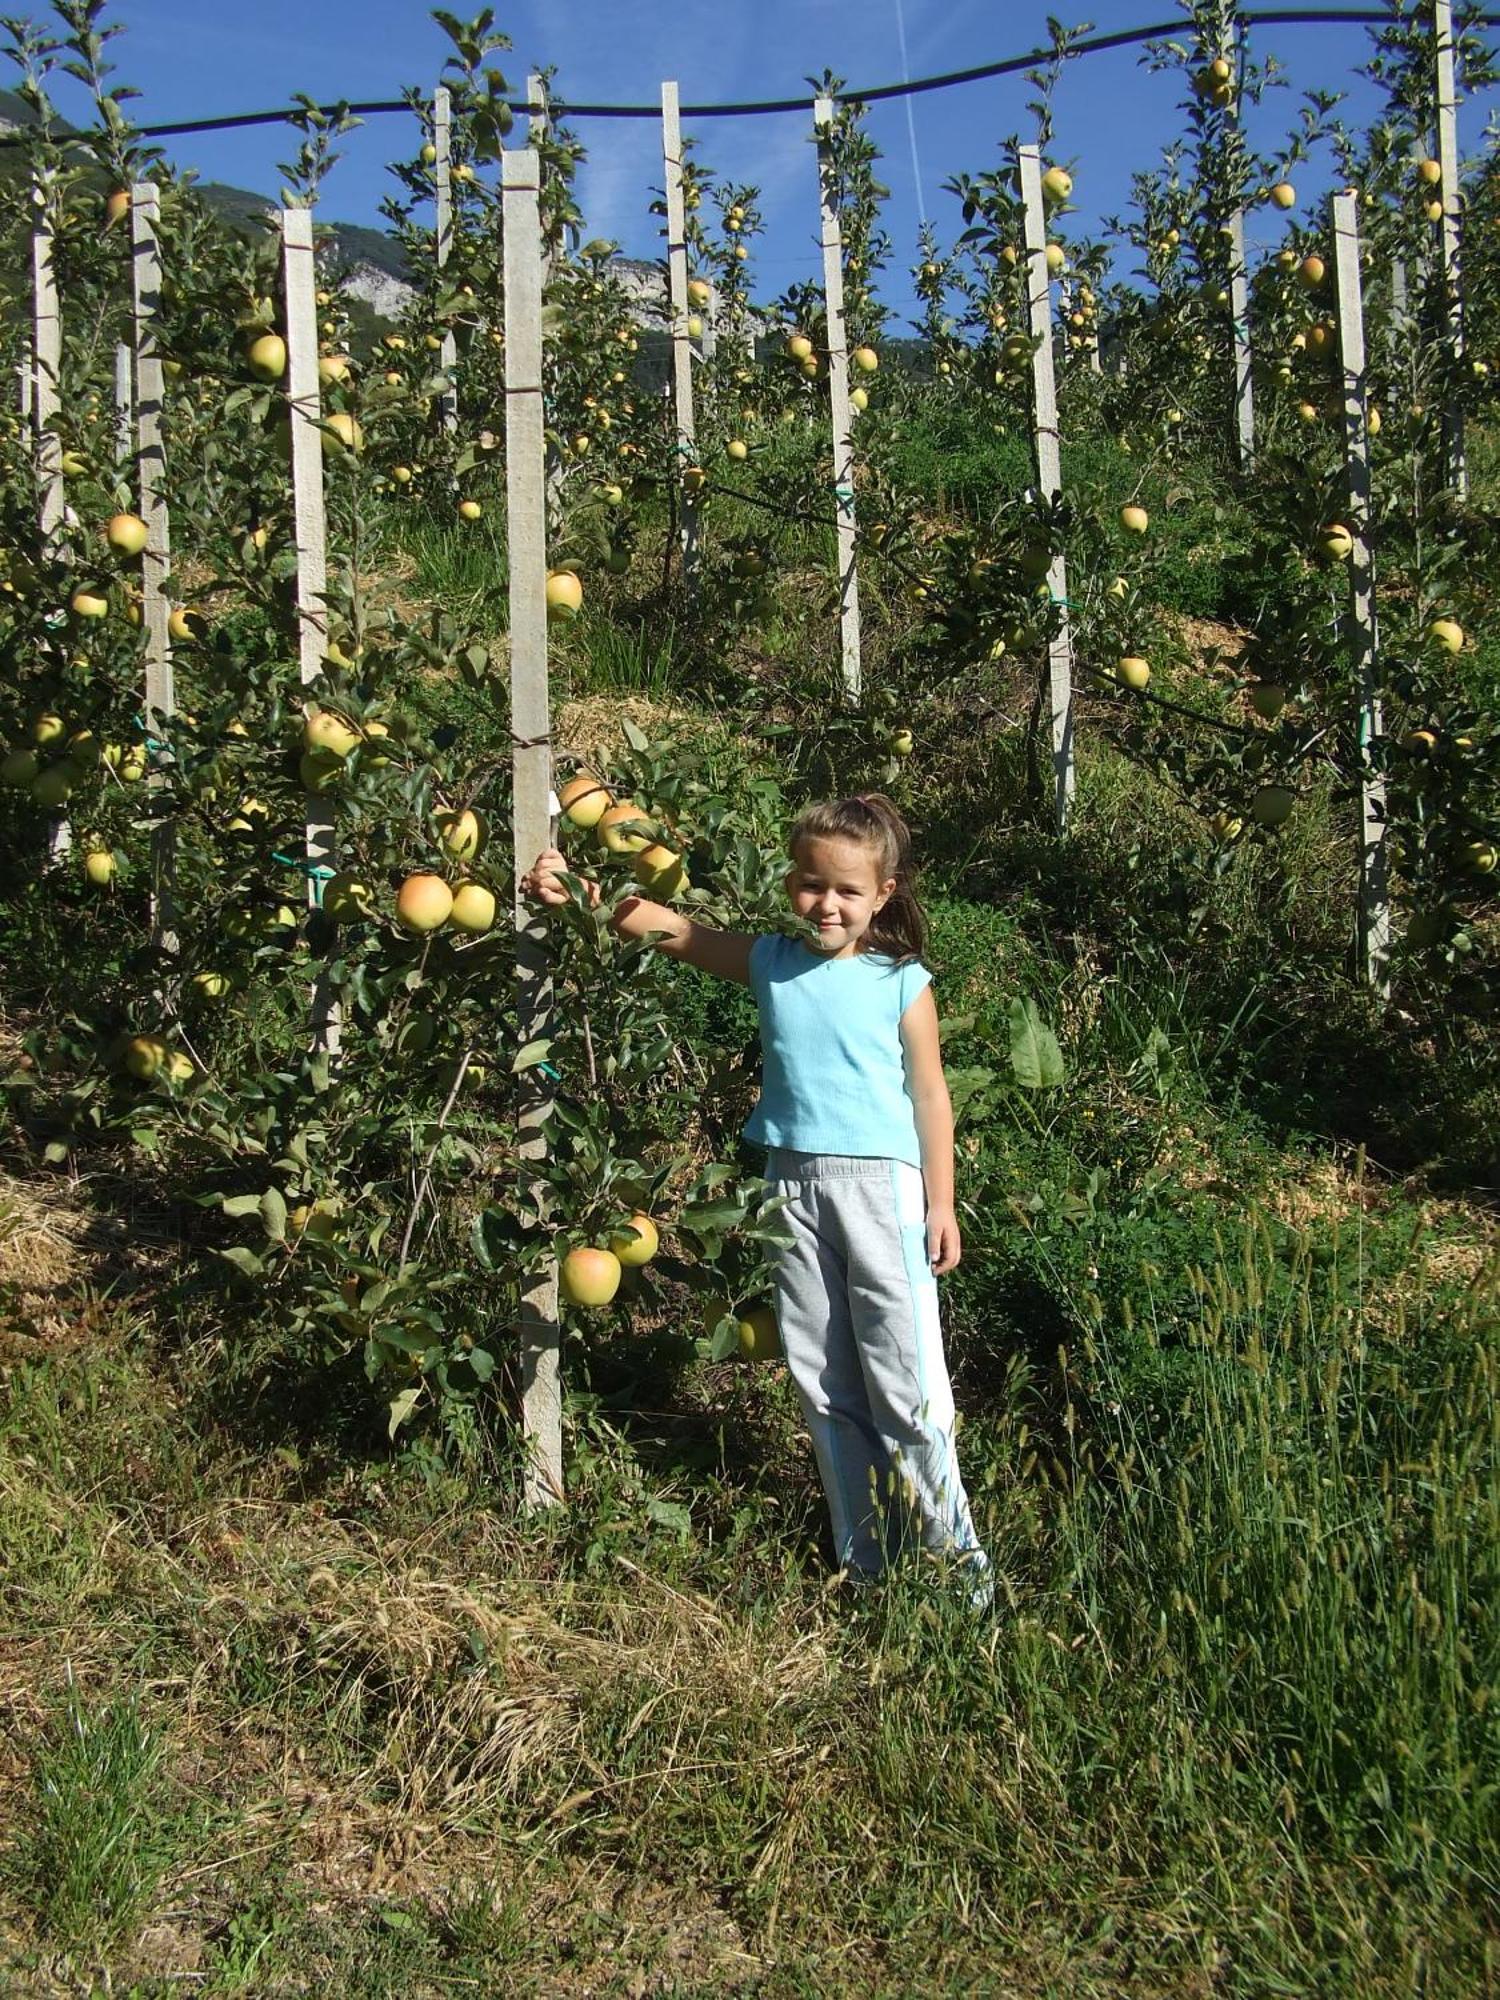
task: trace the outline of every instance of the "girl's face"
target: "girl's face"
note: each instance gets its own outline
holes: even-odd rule
[[[885,905],[896,886],[895,877],[879,880],[877,856],[866,844],[850,839],[813,837],[800,841],[784,881],[795,913],[815,926],[818,934],[812,947],[825,957],[845,958],[859,950],[874,915]]]

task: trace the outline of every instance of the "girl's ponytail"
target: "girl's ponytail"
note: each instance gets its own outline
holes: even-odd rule
[[[896,885],[888,901],[871,920],[868,935],[872,949],[900,964],[923,958],[927,947],[927,920],[916,893],[916,869],[910,830],[896,805],[883,793],[867,793],[812,805],[801,814],[788,835],[788,849],[794,860],[801,840],[828,838],[853,840],[870,849],[880,882],[894,877]]]

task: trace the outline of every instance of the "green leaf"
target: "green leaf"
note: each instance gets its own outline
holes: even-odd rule
[[[712,1361],[721,1362],[736,1357],[739,1352],[738,1320],[733,1313],[726,1313],[709,1333],[709,1357]]]
[[[548,1057],[552,1044],[552,1038],[540,1038],[529,1043],[522,1047],[513,1060],[511,1066],[512,1073],[518,1073],[544,1062]]]
[[[389,1405],[388,1437],[393,1441],[399,1428],[410,1418],[421,1398],[423,1391],[419,1383],[404,1390],[392,1399]]]
[[[465,1359],[479,1382],[487,1383],[492,1377],[496,1366],[495,1359],[486,1349],[475,1347],[466,1354]]]
[[[1041,1020],[1034,1000],[1017,998],[1011,1005],[1011,1061],[1016,1080],[1025,1088],[1032,1090],[1063,1085],[1065,1079],[1065,1070],[1060,1049],[1054,1034]]]
[[[649,738],[627,717],[622,717],[623,731],[630,746],[639,753],[646,753],[650,747]]]
[[[257,1278],[263,1275],[264,1268],[262,1260],[244,1246],[234,1246],[227,1249],[220,1249],[215,1253],[246,1277]]]
[[[728,1196],[717,1200],[692,1204],[681,1210],[678,1218],[679,1226],[697,1232],[707,1229],[720,1230],[731,1228],[743,1221],[748,1211],[748,1203],[739,1197]]]
[[[684,1504],[654,1497],[647,1502],[646,1513],[648,1520],[673,1530],[685,1541],[690,1538],[692,1525],[690,1511]]]
[[[240,1217],[260,1212],[262,1197],[256,1194],[242,1194],[223,1197],[221,1204],[223,1214],[232,1217]]]
[[[287,1210],[285,1200],[279,1189],[272,1186],[267,1188],[260,1198],[258,1206],[268,1237],[275,1242],[285,1241],[287,1225]]]

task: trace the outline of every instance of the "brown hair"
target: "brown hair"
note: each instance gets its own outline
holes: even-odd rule
[[[788,834],[788,852],[796,862],[799,844],[806,839],[839,839],[855,841],[870,851],[879,883],[894,877],[896,885],[888,901],[873,917],[867,934],[871,947],[900,965],[922,958],[927,946],[927,920],[916,894],[913,846],[910,830],[895,804],[883,794],[870,793],[812,804],[803,811]]]

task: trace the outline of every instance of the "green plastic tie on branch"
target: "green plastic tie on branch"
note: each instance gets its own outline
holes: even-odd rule
[[[285,866],[301,872],[320,886],[338,872],[326,863],[312,863],[298,857],[289,856],[273,850],[271,859]]]

